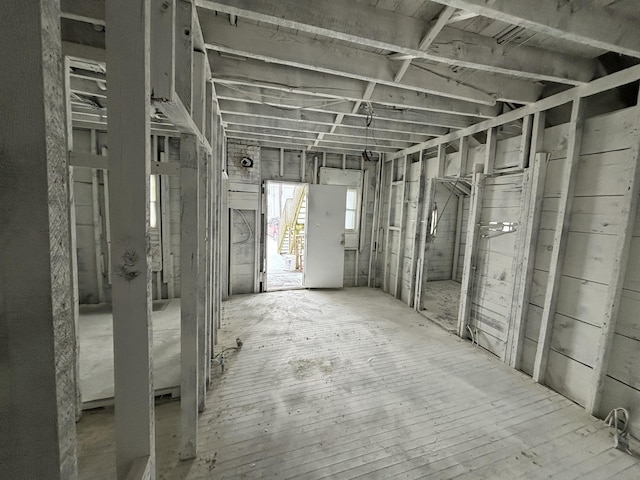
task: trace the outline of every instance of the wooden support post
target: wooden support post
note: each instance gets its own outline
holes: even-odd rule
[[[199,344],[198,333],[199,329],[198,308],[199,244],[198,232],[199,208],[198,198],[199,194],[198,163],[199,148],[197,136],[182,134],[180,143],[181,179],[181,374],[181,430],[180,459],[196,458],[197,452],[197,437],[199,378]]]
[[[109,127],[108,135],[111,195],[110,202],[113,259],[112,298],[114,351],[115,429],[117,479],[126,479],[135,459],[149,455],[150,470],[155,478],[155,433],[154,394],[152,376],[152,337],[149,240],[150,115],[149,50],[150,15],[149,0],[134,2],[126,0],[112,0],[105,4],[106,21],[109,25],[106,37],[106,52],[109,69]]]
[[[76,211],[74,181],[74,167],[69,166],[68,189],[68,194],[69,202],[68,207],[69,211],[70,269],[72,305],[71,310],[73,318],[74,332],[75,343],[73,347],[74,359],[74,368],[73,375],[76,393],[75,399],[76,421],[79,421],[82,413],[82,400],[79,377],[80,369],[80,347],[79,324],[79,296],[78,273],[77,240],[77,232]]]
[[[206,170],[207,186],[207,196],[206,203],[207,207],[206,222],[206,236],[207,240],[205,285],[207,298],[205,305],[206,310],[205,339],[205,352],[204,356],[205,368],[205,392],[209,389],[211,378],[211,366],[213,342],[214,331],[215,305],[215,296],[214,285],[217,285],[214,275],[214,266],[215,236],[214,232],[215,222],[214,218],[215,212],[214,183],[215,183],[213,165],[213,152],[207,152]]]
[[[376,169],[376,178],[374,198],[374,207],[371,234],[368,281],[368,287],[372,288],[376,286],[377,258],[377,253],[379,249],[379,230],[378,226],[380,222],[380,194],[383,182],[382,175],[382,167],[384,163],[383,158],[379,158]]]
[[[207,331],[206,326],[209,319],[207,304],[209,299],[207,293],[207,245],[208,241],[207,234],[207,202],[208,198],[207,153],[204,145],[199,145],[198,150],[198,228],[197,232],[198,242],[198,254],[197,258],[198,266],[197,288],[198,354],[198,412],[204,411],[206,400],[206,343]]]
[[[521,138],[520,151],[519,168],[522,169],[528,168],[530,164],[530,158],[532,135],[533,128],[534,122],[534,115],[528,115],[524,117],[522,125],[522,133]]]
[[[214,135],[214,128],[215,124],[214,117],[217,111],[215,107],[217,105],[214,101],[214,87],[212,79],[211,81],[210,76],[206,78],[205,91],[205,116],[204,135],[209,144],[212,148],[212,152],[214,155],[216,146],[213,143]],[[205,66],[208,65],[208,59],[205,55]]]
[[[315,157],[314,155],[313,178],[312,183],[315,184],[317,184],[318,180],[318,159],[317,154]]]
[[[485,175],[479,172],[476,165],[474,168],[470,210],[469,214],[466,241],[460,304],[458,320],[458,334],[462,339],[466,338],[471,309],[473,279],[476,274],[477,246],[479,235],[479,225],[482,208]]]
[[[544,134],[545,120],[544,111],[534,115],[533,123],[530,159],[527,163],[531,166],[531,179],[523,193],[527,200],[523,207],[518,236],[516,243],[519,247],[516,266],[518,270],[515,277],[518,285],[514,290],[509,336],[507,340],[506,361],[512,368],[520,369],[527,314],[534,268],[536,248],[538,237],[547,167],[550,155],[541,152]]]
[[[497,145],[497,137],[498,127],[492,127],[487,130],[487,138],[485,148],[485,153],[484,174],[488,176],[493,175],[494,171],[495,162]]]
[[[280,149],[279,166],[279,175],[281,178],[284,177],[284,148],[281,147]]]
[[[167,298],[175,298],[173,266],[171,260],[171,224],[170,189],[170,177],[163,175],[160,178],[160,193],[161,215],[161,226],[163,242],[162,243],[162,273],[163,281],[167,286]],[[168,141],[167,137],[163,137],[163,150],[160,154],[161,162],[164,163],[168,161]]]
[[[105,262],[106,274],[108,285],[112,285],[112,243],[111,226],[110,203],[110,195],[109,172],[108,170],[103,170],[104,196],[105,218],[105,238],[107,249],[107,261]],[[103,157],[107,155],[107,148],[103,145],[101,152]]]
[[[305,182],[306,166],[306,151],[302,150],[304,151],[301,151],[300,160],[301,164],[300,169],[300,178],[301,182]]]
[[[193,40],[193,15],[192,10],[194,7],[190,1],[184,0],[176,0],[176,10],[175,19],[176,23],[175,30],[175,91],[188,113],[192,113],[193,101],[193,93],[192,89],[193,83],[193,53],[194,49]]]
[[[322,157],[322,167],[326,167],[326,152],[323,152]]]
[[[614,261],[608,288],[605,312],[596,354],[593,373],[586,405],[587,411],[593,415],[602,415],[601,408],[605,380],[608,371],[620,305],[622,292],[628,267],[631,245],[638,207],[638,197],[640,193],[640,95],[635,110],[635,122],[629,161],[629,174],[626,178],[627,186],[624,193],[620,215],[620,228],[613,257]]]
[[[460,138],[459,148],[460,162],[458,177],[462,177],[466,176],[468,169],[468,163],[469,145],[470,137],[466,136]]]
[[[555,229],[547,286],[533,371],[533,379],[539,383],[544,383],[545,379],[556,308],[563,263],[565,254],[573,199],[578,170],[579,159],[583,133],[584,115],[584,102],[581,98],[573,101],[571,119],[568,125],[568,147],[558,213]]]
[[[408,156],[404,156],[404,160],[402,186],[400,195],[401,201],[399,217],[400,223],[398,233],[398,249],[396,261],[396,281],[394,289],[394,298],[400,298],[401,294],[401,285],[403,262],[403,254],[402,256],[403,248],[403,237],[405,226],[405,204],[407,203],[408,197],[407,179],[408,175],[408,162],[409,164]]]
[[[385,225],[385,230],[386,234],[385,238],[383,274],[383,291],[388,293],[388,285],[389,269],[388,267],[391,230],[390,219],[391,219],[392,197],[393,186],[395,170],[395,157],[389,161],[389,170],[388,177],[389,179],[388,202]],[[385,162],[383,169],[387,167]]]
[[[414,310],[420,311],[422,307],[421,302],[422,295],[427,281],[428,251],[428,239],[431,215],[435,202],[435,192],[436,182],[434,178],[426,179],[426,165],[425,167],[425,185],[426,189],[425,196],[425,205],[422,213],[420,229],[420,246],[416,276],[417,275],[415,290]]]
[[[206,53],[194,50],[193,55],[192,97],[193,104],[192,109],[192,117],[197,128],[206,136],[206,94],[206,89],[205,66],[208,61]]]
[[[96,285],[98,302],[102,304],[105,300],[103,267],[104,265],[102,251],[102,240],[101,236],[102,226],[102,218],[100,214],[99,173],[98,169],[92,169],[92,213],[94,240],[94,254],[96,270]],[[95,130],[91,130],[90,139],[91,137],[91,144],[90,148],[92,154],[96,154],[97,143]]]
[[[424,183],[426,180],[426,170],[423,159],[423,150],[419,152],[420,172],[418,183],[418,197],[416,211],[416,219],[413,236],[411,259],[411,266],[409,278],[409,294],[407,302],[409,307],[413,307],[415,301],[416,271],[418,267],[418,261],[419,253],[418,248],[420,237],[420,220],[422,217],[422,210],[424,210]]]
[[[457,277],[457,273],[459,264],[459,258],[460,244],[462,232],[462,223],[464,200],[464,196],[458,196],[457,199],[456,228],[455,234],[454,247],[454,251],[452,265],[451,280],[455,281]]]
[[[342,169],[345,170],[346,168],[346,153],[343,153],[342,156]]]
[[[446,154],[446,144],[438,144],[437,163],[437,178],[441,178],[444,177],[445,168]]]
[[[76,415],[74,300],[73,296],[69,207],[69,188],[61,43],[59,2],[34,1],[30,2],[3,2],[0,20],[0,66],[0,111],[3,117],[0,132],[0,277],[0,366],[2,381],[0,409],[0,479],[28,479],[73,480],[77,478],[76,437],[75,421]]]

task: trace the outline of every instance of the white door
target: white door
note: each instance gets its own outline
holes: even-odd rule
[[[309,185],[307,200],[306,239],[304,269],[304,286],[310,288],[341,288],[343,284],[344,260],[344,244],[346,197],[346,187],[331,185]]]

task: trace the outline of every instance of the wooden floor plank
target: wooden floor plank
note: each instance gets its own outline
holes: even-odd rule
[[[453,478],[477,479],[567,477],[586,478],[640,478],[640,466],[634,458],[613,449],[608,430],[580,407],[499,361],[495,356],[439,328],[401,302],[375,289],[359,288],[336,291],[301,290],[237,296],[224,304],[224,318],[217,348],[231,347],[239,336],[245,344],[239,352],[229,351],[224,375],[215,368],[206,410],[199,419],[199,458],[191,462],[178,462],[179,404],[173,401],[156,405],[156,443],[159,479],[172,480],[260,478],[322,479]],[[112,410],[86,414],[78,425],[80,479],[113,479]]]

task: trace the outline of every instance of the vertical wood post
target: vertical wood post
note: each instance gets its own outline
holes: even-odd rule
[[[423,151],[421,150],[419,154],[420,172],[418,183],[418,195],[415,226],[413,234],[412,251],[411,257],[412,261],[410,273],[410,284],[409,295],[407,303],[409,307],[413,307],[415,300],[416,273],[418,266],[419,251],[418,246],[420,242],[421,224],[422,212],[424,209],[424,184],[426,180],[426,173],[425,163],[423,159]]]
[[[374,206],[371,233],[370,253],[369,260],[368,283],[368,287],[375,287],[376,282],[377,262],[377,253],[379,249],[379,229],[378,227],[380,219],[380,194],[382,186],[382,165],[384,164],[384,160],[381,156],[378,160],[376,168],[376,178],[374,198]]]
[[[462,233],[462,222],[464,202],[464,197],[462,196],[457,197],[456,220],[456,226],[454,244],[454,252],[452,264],[451,279],[455,281],[457,274],[459,263],[459,258],[460,244]]]
[[[198,337],[199,327],[198,277],[199,273],[199,238],[198,234],[199,206],[198,198],[199,194],[198,163],[199,148],[197,136],[184,134],[181,137],[180,147],[181,215],[181,410],[181,430],[180,459],[196,458],[197,450],[197,429],[199,398],[199,341]]]
[[[187,112],[192,112],[193,102],[193,23],[193,5],[190,1],[182,0],[176,0],[175,27],[175,92],[183,104]]]
[[[462,282],[460,304],[458,322],[458,335],[464,339],[467,335],[467,327],[469,320],[471,310],[472,286],[473,279],[476,273],[476,268],[477,246],[479,235],[479,225],[482,209],[484,182],[485,175],[477,171],[477,165],[474,169],[470,211],[468,221]]]
[[[535,259],[544,193],[544,188],[549,155],[541,152],[536,156],[531,168],[532,172],[526,175],[527,179],[523,186],[523,197],[526,197],[522,208],[517,241],[518,250],[516,260],[515,281],[510,325],[505,362],[519,370],[520,364],[530,297],[531,285],[534,271]]]
[[[629,163],[629,174],[626,179],[627,188],[623,197],[619,231],[615,250],[612,254],[614,261],[608,288],[606,305],[601,332],[596,353],[593,373],[586,405],[587,410],[594,415],[601,414],[600,410],[606,376],[607,375],[622,293],[628,266],[628,262],[638,206],[638,197],[640,193],[640,168],[639,164],[640,138],[640,95],[635,110],[635,121]]]
[[[108,135],[111,196],[110,203],[113,263],[112,292],[114,353],[115,421],[117,478],[125,480],[135,460],[140,457],[149,457],[150,467],[155,477],[155,436],[154,395],[152,379],[152,338],[149,239],[150,111],[149,56],[150,15],[149,0],[113,0],[106,3],[106,20],[109,25],[106,36],[106,52],[109,69],[109,130]]]
[[[401,189],[400,200],[401,202],[399,215],[400,223],[398,226],[398,249],[396,261],[396,280],[394,288],[394,297],[400,298],[401,292],[401,286],[403,262],[402,252],[403,250],[403,241],[405,213],[404,208],[407,201],[408,190],[407,186],[408,168],[408,156],[404,155],[403,175]]]
[[[462,177],[466,176],[468,168],[469,141],[469,136],[465,136],[460,138],[459,148],[460,162],[458,177]]]
[[[59,3],[47,1],[4,2],[0,19],[0,37],[3,46],[0,52],[0,111],[2,115],[0,134],[0,246],[0,369],[3,373],[0,414],[0,478],[13,479],[21,478],[62,480],[77,478],[75,419],[76,415],[74,300],[72,286],[67,153]]]
[[[435,178],[426,179],[426,165],[425,168],[425,184],[426,188],[425,197],[425,205],[422,213],[421,222],[419,256],[415,292],[414,309],[419,312],[422,307],[421,300],[427,278],[428,254],[428,240],[430,221],[435,202],[435,194],[436,182]]]
[[[198,195],[197,199],[198,225],[197,235],[198,239],[198,254],[197,301],[198,345],[198,412],[204,411],[206,399],[206,342],[207,330],[206,325],[209,318],[207,304],[208,300],[207,289],[207,246],[208,242],[207,233],[207,202],[208,198],[207,155],[206,149],[201,143],[198,148]]]
[[[571,120],[568,126],[568,145],[565,172],[562,182],[562,188],[557,219],[555,227],[553,245],[547,286],[533,371],[533,379],[539,383],[544,383],[545,379],[556,308],[563,263],[567,244],[567,239],[579,162],[580,150],[582,142],[584,118],[584,101],[580,99],[573,100]]]
[[[446,144],[439,144],[437,152],[437,178],[441,178],[444,177],[445,168],[446,154]]]
[[[388,202],[385,225],[386,234],[385,238],[383,274],[383,291],[388,293],[388,278],[390,275],[388,263],[389,263],[389,257],[390,239],[391,233],[390,224],[392,204],[392,195],[395,172],[395,163],[396,159],[393,158],[388,161],[389,165],[389,172],[388,176],[389,180]],[[382,168],[386,168],[385,164]]]
[[[491,176],[494,172],[497,144],[497,137],[498,127],[493,127],[487,130],[486,148],[485,153],[484,174]]]

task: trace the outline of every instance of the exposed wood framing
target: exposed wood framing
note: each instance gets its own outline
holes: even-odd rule
[[[398,248],[396,260],[396,280],[394,288],[394,296],[399,299],[401,295],[401,286],[403,262],[403,236],[405,228],[405,206],[407,202],[408,194],[408,190],[407,186],[408,180],[408,168],[409,160],[407,156],[404,157],[402,179],[398,184],[401,188],[400,199],[401,203],[399,215],[400,224],[396,225],[397,229],[398,243]],[[395,182],[392,182],[392,187]]]
[[[429,255],[429,242],[428,240],[431,216],[435,202],[435,198],[436,178],[431,178],[425,181],[425,189],[426,187],[425,197],[426,203],[422,212],[420,232],[420,243],[418,260],[417,275],[415,291],[414,309],[419,312],[422,308],[421,298],[427,281],[427,270]],[[426,165],[425,167],[425,177],[426,175]]]
[[[485,152],[484,171],[485,175],[493,175],[496,156],[497,143],[498,135],[498,127],[493,127],[487,130],[487,137],[485,147]]]
[[[632,19],[613,13],[609,9],[583,3],[578,8],[561,0],[538,0],[533,8],[530,0],[496,0],[489,2],[485,0],[434,0],[435,2],[462,9],[469,12],[532,29],[556,37],[570,41],[620,53],[634,57],[640,58],[640,40],[637,35],[637,23]],[[616,32],[615,36],[610,34]]]
[[[108,136],[110,158],[111,222],[113,258],[112,299],[114,351],[115,423],[115,438],[117,473],[118,479],[125,479],[138,456],[149,456],[149,470],[155,478],[155,426],[153,400],[151,319],[149,233],[150,115],[149,52],[150,10],[148,1],[132,3],[126,0],[113,0],[106,3],[106,19],[110,26],[106,35],[107,57],[112,94],[109,99],[110,125]]]
[[[441,144],[457,140],[464,136],[469,136],[486,130],[490,128],[513,122],[521,119],[528,115],[547,110],[583,98],[587,97],[631,83],[640,77],[640,64],[607,76],[594,80],[588,84],[573,88],[552,96],[543,99],[531,105],[527,105],[498,117],[481,122],[468,127],[437,138],[394,153],[388,156],[388,161],[392,157],[396,158],[425,149],[434,148]]]
[[[204,8],[234,14],[254,21],[269,23],[325,37],[333,38],[377,49],[389,50],[450,65],[467,67],[488,72],[498,72],[515,76],[560,82],[589,81],[595,70],[593,64],[571,56],[559,54],[526,45],[510,51],[510,55],[493,55],[493,51],[501,48],[493,39],[453,29],[443,31],[444,35],[451,36],[443,44],[459,42],[466,44],[464,51],[433,48],[426,51],[416,48],[416,38],[423,38],[423,33],[429,29],[428,24],[420,19],[402,16],[362,4],[341,2],[337,0],[329,0],[319,4],[310,0],[288,0],[275,3],[265,0],[254,1],[250,0],[197,0],[197,5]],[[568,66],[566,70],[555,65]]]
[[[567,238],[577,176],[584,121],[584,101],[578,99],[573,102],[572,107],[571,121],[568,125],[568,139],[567,156],[557,219],[555,227],[549,274],[544,303],[533,373],[533,379],[539,383],[544,383],[552,334],[564,257],[567,246]]]
[[[421,223],[419,219],[423,218],[422,211],[424,208],[424,184],[426,181],[426,173],[425,162],[423,159],[423,152],[420,152],[419,163],[420,161],[420,173],[418,181],[418,191],[419,191],[417,203],[415,229],[413,233],[413,237],[411,259],[411,264],[409,278],[409,294],[407,302],[409,307],[413,307],[415,302],[416,274],[418,267],[418,262],[420,255],[418,249],[421,231]]]
[[[196,458],[197,453],[198,421],[199,363],[201,359],[199,353],[198,283],[199,267],[199,240],[198,236],[199,204],[198,200],[199,192],[199,149],[197,136],[185,134],[181,136],[180,151],[181,173],[180,177],[181,189],[181,238],[180,242],[181,274],[181,423],[180,459]]]
[[[375,287],[375,281],[377,274],[377,256],[380,244],[379,234],[379,230],[381,203],[381,193],[383,182],[382,173],[383,175],[383,167],[385,163],[384,159],[381,155],[377,163],[376,174],[376,185],[375,189],[373,218],[371,230],[371,238],[369,264],[368,277],[368,287]]]
[[[462,222],[463,212],[464,196],[458,196],[457,199],[456,229],[455,231],[454,250],[452,266],[451,279],[455,281],[457,277],[457,273],[459,264],[459,258],[460,244],[462,233]]]
[[[479,225],[482,208],[484,187],[484,181],[485,175],[479,172],[476,165],[474,167],[472,193],[471,194],[471,203],[468,221],[463,272],[463,273],[457,331],[458,329],[458,335],[464,339],[467,337],[467,326],[469,321],[472,305],[472,288],[473,280],[476,274],[477,246],[479,235]]]
[[[198,179],[197,234],[198,248],[197,306],[198,378],[198,412],[204,411],[206,400],[206,389],[207,363],[206,359],[207,349],[207,326],[209,319],[209,299],[207,292],[208,234],[207,230],[208,198],[209,193],[208,184],[208,159],[207,152],[204,146],[198,145]],[[194,107],[199,103],[194,102]]]
[[[546,116],[546,112],[537,112],[533,117],[531,124],[531,136],[528,154],[529,160],[525,162],[530,166],[531,171],[528,189],[523,191],[523,198],[526,194],[527,201],[521,213],[522,217],[520,221],[521,226],[519,235],[524,235],[517,240],[518,250],[518,264],[521,272],[515,277],[520,286],[514,288],[514,300],[512,304],[512,313],[506,351],[506,362],[515,369],[520,369],[526,322],[534,269],[536,247],[538,240],[539,230],[549,154],[542,153]],[[524,233],[521,229],[524,224]],[[520,165],[525,163],[522,159]]]
[[[601,331],[595,358],[593,375],[588,394],[586,409],[593,415],[602,415],[601,406],[605,380],[608,372],[621,299],[622,291],[629,262],[631,243],[636,220],[640,190],[640,95],[635,109],[636,113],[629,159],[629,174],[626,179],[627,185],[623,198],[619,222],[620,227],[615,250],[611,255],[614,260],[608,287],[606,304]]]

